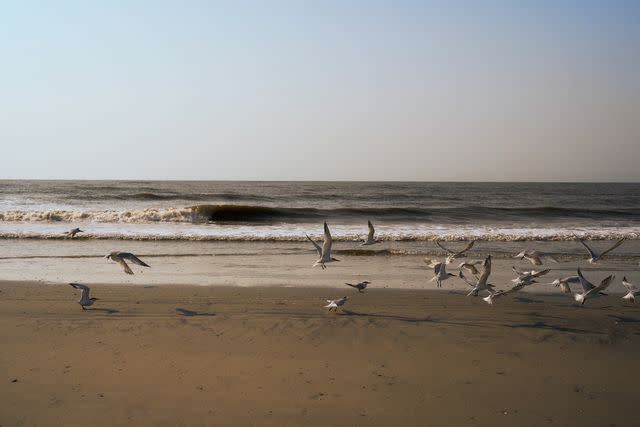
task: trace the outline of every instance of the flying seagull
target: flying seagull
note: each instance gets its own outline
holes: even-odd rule
[[[542,258],[545,258],[553,262],[558,263],[558,260],[550,254],[534,250],[532,251],[523,251],[518,254],[514,256],[514,258],[525,259],[529,261],[534,265],[543,265]]]
[[[319,253],[319,258],[313,265],[313,267],[320,265],[323,270],[326,269],[326,263],[335,262],[339,262],[339,260],[331,256],[332,238],[328,226],[326,222],[324,222],[324,240],[323,244],[321,248],[314,242],[313,242],[316,249]]]
[[[603,259],[606,254],[612,251],[622,244],[626,240],[623,238],[618,241],[608,249],[599,253],[595,252],[581,239],[575,236],[586,249],[590,257],[588,260],[589,263],[594,264]]]
[[[65,239],[69,238],[73,239],[76,235],[78,233],[83,233],[84,231],[79,228],[75,228],[65,233]]]
[[[429,281],[434,281],[434,279],[437,283],[437,287],[441,287],[442,281],[446,280],[450,277],[455,276],[454,274],[448,273],[446,271],[446,263],[438,263],[434,265],[434,277]]]
[[[475,245],[475,240],[469,242],[467,246],[463,249],[459,251],[454,251],[447,248],[443,246],[440,242],[436,240],[435,244],[447,253],[448,255],[445,262],[448,264],[452,262],[453,260],[466,257],[465,252],[471,249]]]
[[[572,284],[580,283],[580,280],[578,276],[566,276],[568,277],[559,278],[548,284],[558,287],[560,287],[560,290],[564,293],[571,293],[571,290],[569,285]]]
[[[368,245],[372,245],[380,242],[379,240],[375,239],[375,230],[370,220],[368,220],[368,234],[367,239],[360,245],[363,246]]]
[[[464,262],[460,263],[457,267],[459,269],[463,269],[463,268],[467,270],[471,273],[475,275],[479,274],[479,270],[475,266],[481,264],[485,261],[481,260],[471,260]]]
[[[150,266],[131,253],[125,252],[119,252],[115,251],[105,256],[105,258],[113,260],[121,265],[125,273],[130,274],[134,274],[130,267],[128,265],[125,260],[127,260],[135,264],[140,265],[146,267],[150,267]]]
[[[344,305],[345,304],[347,300],[347,296],[345,296],[341,298],[336,300],[327,300],[325,301],[329,304],[324,307],[329,309],[330,312],[332,309],[337,312],[337,308]]]
[[[623,277],[622,283],[628,291],[626,295],[622,297],[623,299],[628,300],[632,302],[635,302],[635,298],[636,296],[640,296],[640,287],[637,286],[632,284],[627,281],[626,277]]]
[[[489,295],[482,299],[490,305],[493,305],[494,300],[520,290],[525,286],[523,283],[518,283],[507,290],[501,290],[495,291],[489,287]],[[535,281],[532,282],[535,283]]]
[[[582,305],[585,303],[586,299],[597,297],[601,296],[606,294],[602,292],[611,284],[612,280],[615,276],[611,275],[602,280],[598,286],[595,286],[585,278],[582,274],[581,270],[578,267],[577,271],[579,279],[583,289],[583,293],[574,293],[574,299]]]
[[[345,283],[345,285],[352,287],[356,289],[361,293],[363,293],[363,292],[371,282],[367,281],[363,281],[356,284],[355,285],[350,283]]]
[[[472,289],[466,296],[478,296],[478,292],[485,290],[490,292],[490,288],[493,288],[493,285],[487,283],[488,278],[491,272],[491,257],[489,254],[483,263],[483,268],[481,276],[477,278],[475,283],[465,277],[461,269],[459,273],[459,277],[467,283]]]
[[[546,269],[539,271],[534,270],[526,271],[522,271],[515,268],[517,267],[512,266],[513,271],[515,272],[518,277],[516,279],[512,279],[512,282],[516,283],[517,282],[527,282],[532,281],[532,279],[538,278],[550,272],[550,269]]]
[[[90,306],[94,304],[94,302],[99,298],[90,298],[89,296],[90,292],[90,288],[85,285],[77,283],[69,283],[69,285],[76,289],[82,289],[80,300],[78,302],[81,306],[84,311],[86,306]]]

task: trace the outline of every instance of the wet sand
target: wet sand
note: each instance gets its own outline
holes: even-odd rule
[[[166,285],[152,287],[137,275],[135,285],[91,285],[98,300],[94,309],[84,312],[76,302],[79,293],[67,285],[29,282],[0,282],[0,403],[0,425],[276,425],[383,425],[566,426],[639,425],[637,406],[637,356],[640,351],[640,306],[627,305],[616,295],[589,301],[585,307],[576,307],[565,295],[523,294],[505,298],[491,308],[478,298],[466,298],[460,290],[371,289],[362,295],[351,289]],[[331,315],[323,308],[325,297],[350,296],[344,310]]]

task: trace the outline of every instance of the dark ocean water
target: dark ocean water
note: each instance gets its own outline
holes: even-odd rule
[[[481,238],[492,240],[573,240],[573,233],[590,238],[611,239],[621,236],[636,238],[640,235],[640,184],[495,183],[285,182],[190,182],[165,181],[0,181],[0,237],[53,237],[74,226],[85,228],[89,237],[147,238],[152,239],[204,239],[219,240],[303,239],[305,234],[320,235],[322,222],[328,221],[337,238],[349,240],[366,233],[366,220],[373,221],[381,238],[389,240],[421,240],[438,238],[450,240]]]

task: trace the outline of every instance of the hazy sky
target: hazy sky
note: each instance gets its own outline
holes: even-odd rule
[[[0,4],[0,178],[407,180],[640,180],[640,2],[636,1],[342,1],[37,1],[15,0]]]

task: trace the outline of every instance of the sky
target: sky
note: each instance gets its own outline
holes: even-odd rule
[[[0,3],[0,179],[384,180],[423,181],[640,181],[640,2],[634,1],[241,1],[44,1],[15,0]]]

